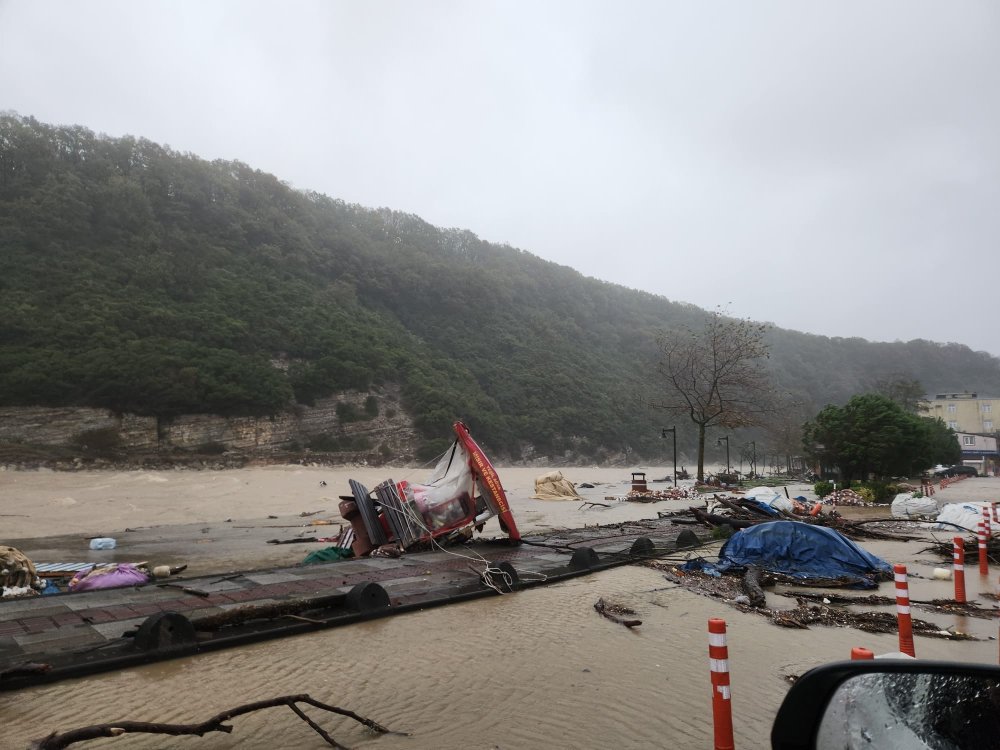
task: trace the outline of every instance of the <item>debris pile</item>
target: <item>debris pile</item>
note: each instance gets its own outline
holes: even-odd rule
[[[745,613],[757,613],[779,626],[806,630],[814,624],[842,627],[850,627],[873,633],[895,633],[899,629],[896,617],[892,612],[853,612],[845,606],[829,606],[835,601],[845,604],[877,605],[896,600],[883,597],[846,597],[829,593],[817,594],[798,592],[783,594],[797,599],[797,606],[793,609],[778,609],[752,604],[740,575],[714,573],[659,560],[649,560],[639,564],[661,571],[666,579],[693,592],[721,600]],[[975,636],[942,628],[928,621],[912,619],[913,632],[923,636],[959,640],[978,640]],[[760,586],[771,587],[781,578],[768,573],[759,573]],[[927,602],[929,610],[935,606],[935,602]],[[976,612],[975,607],[969,607],[966,613]],[[946,600],[942,600],[941,606],[953,604]]]
[[[867,507],[872,507],[874,503],[865,499],[862,495],[850,489],[841,489],[833,492],[822,498],[820,502],[831,505]]]
[[[39,578],[35,566],[31,560],[16,548],[5,546],[0,546],[0,598],[10,598],[24,596],[34,596],[40,593],[44,586],[44,582]]]
[[[666,500],[688,499],[692,497],[696,494],[691,489],[678,487],[661,490],[631,490],[626,497],[627,500],[633,502],[655,502]]]

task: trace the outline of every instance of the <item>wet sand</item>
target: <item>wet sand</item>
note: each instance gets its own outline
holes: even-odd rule
[[[728,620],[736,739],[739,747],[766,747],[772,718],[788,686],[785,678],[823,662],[847,657],[852,646],[865,646],[881,654],[897,650],[896,635],[873,635],[846,628],[782,629],[716,601],[679,589],[648,568],[626,567],[539,589],[8,694],[0,692],[0,748],[20,748],[48,731],[119,719],[192,722],[243,702],[299,692],[360,712],[412,736],[375,737],[341,719],[321,717],[318,721],[347,746],[389,748],[710,747],[711,727],[706,625],[709,616]],[[47,544],[46,534],[57,533],[70,540],[94,534],[119,533],[124,541],[116,552],[127,553],[128,527],[159,524],[221,526],[228,518],[260,521],[270,514],[292,519],[302,511],[333,511],[347,476],[372,484],[386,477],[419,479],[421,474],[374,470],[278,467],[230,472],[100,473],[0,473],[0,542],[15,535]],[[285,708],[236,719],[233,734],[180,739],[135,736],[89,743],[87,747],[322,748],[326,744]],[[626,503],[600,510],[580,510],[578,502],[530,501],[534,478],[542,469],[499,469],[518,518],[524,530],[600,523],[655,516],[658,508],[687,506],[686,500],[650,505]],[[921,550],[927,543],[880,542],[862,545],[891,561],[909,564],[912,599],[950,598],[951,582],[930,580],[931,570],[945,562]],[[955,642],[917,637],[917,656],[989,663],[997,662],[997,641]],[[574,482],[609,482],[590,491],[601,497],[626,493],[630,471],[582,468],[562,470]],[[999,498],[1000,480],[980,479],[964,481],[937,495],[938,502]],[[592,608],[598,596],[635,608],[644,625],[631,631],[599,617]],[[915,612],[915,616],[988,638],[996,635],[996,621]],[[968,575],[969,596],[994,587],[992,578]],[[668,473],[653,467],[648,479]],[[891,582],[877,593],[891,597]],[[214,548],[194,541],[187,548]]]

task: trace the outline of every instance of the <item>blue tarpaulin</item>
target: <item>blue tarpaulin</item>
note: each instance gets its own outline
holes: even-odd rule
[[[878,577],[892,576],[891,566],[832,529],[794,521],[774,521],[755,525],[735,533],[720,550],[718,567],[722,570],[753,565],[764,570],[804,579],[815,578],[851,579],[859,587],[874,588]]]

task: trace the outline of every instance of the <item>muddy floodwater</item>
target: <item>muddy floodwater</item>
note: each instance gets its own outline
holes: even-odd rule
[[[712,747],[707,619],[720,616],[728,622],[735,734],[738,748],[767,747],[771,722],[788,686],[787,678],[824,662],[848,657],[852,646],[864,646],[880,654],[898,650],[896,635],[874,635],[847,628],[786,629],[670,584],[656,571],[632,565],[545,587],[295,637],[0,695],[0,748],[25,748],[30,739],[88,724],[125,719],[183,723],[202,721],[228,707],[296,692],[358,712],[408,736],[376,736],[344,718],[306,711],[345,746],[377,748],[589,748]],[[329,746],[287,708],[275,708],[235,719],[233,733],[180,738],[136,735],[87,743],[79,747],[152,748],[321,748]],[[0,514],[32,515],[49,494],[71,508],[84,498],[83,476],[27,472],[0,478]],[[997,664],[997,621],[933,615],[915,609],[913,616],[983,638],[975,642],[953,642],[916,636],[917,657]],[[931,580],[932,569],[947,563],[922,549],[927,542],[879,542],[862,545],[889,561],[909,564],[911,599],[951,598],[952,582]],[[592,606],[600,598],[633,608],[643,625],[630,631],[599,616]],[[264,505],[282,513],[309,507],[316,498],[284,498],[279,509],[276,493],[247,505],[260,519]],[[616,482],[629,476],[620,470],[563,470],[578,483],[594,477]],[[104,498],[117,487],[136,505],[136,485],[93,474]],[[993,593],[998,570],[982,580],[972,563],[967,578],[970,599],[982,589]],[[606,512],[655,516],[655,508],[630,505],[628,512],[614,507]],[[186,497],[178,474],[166,473],[166,482],[176,484],[180,504],[197,501]],[[577,507],[548,505],[550,518],[575,513]],[[194,472],[190,481],[213,484],[212,472]],[[19,489],[36,504],[19,505],[11,493]],[[252,488],[257,477],[249,470],[237,480]],[[302,470],[289,468],[286,477],[294,487]],[[769,592],[769,605],[795,606]],[[892,583],[883,583],[877,594],[893,596]],[[594,514],[589,524],[617,519]],[[313,475],[301,487],[319,486]],[[216,472],[228,483],[234,472]],[[71,498],[66,482],[78,482]],[[53,530],[70,532],[52,519]],[[597,492],[614,495],[610,484]]]

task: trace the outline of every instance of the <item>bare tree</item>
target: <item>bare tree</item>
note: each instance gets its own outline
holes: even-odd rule
[[[718,309],[710,314],[700,329],[685,327],[672,332],[662,333],[658,338],[660,353],[658,371],[665,387],[661,397],[653,400],[651,405],[678,416],[686,416],[698,427],[698,456],[697,479],[704,480],[704,456],[706,432],[710,427],[737,428],[753,426],[773,410],[773,388],[765,363],[769,356],[769,349],[765,341],[766,326],[746,319],[729,318]]]
[[[903,374],[897,373],[876,379],[869,389],[873,392],[886,396],[899,405],[907,412],[913,414],[919,414],[919,404],[925,397],[925,391],[919,380],[908,377]]]

